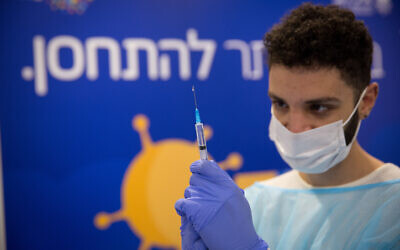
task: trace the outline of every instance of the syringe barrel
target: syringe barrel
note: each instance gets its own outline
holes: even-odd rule
[[[206,143],[204,135],[204,131],[203,124],[201,123],[196,123],[195,126],[197,138],[198,144],[200,146],[206,146]]]
[[[207,154],[206,141],[204,135],[204,131],[203,124],[201,123],[196,123],[195,126],[197,138],[197,140],[200,152],[200,159],[205,160],[209,159],[208,158]]]
[[[205,147],[204,149],[200,149],[200,159],[203,160],[208,160],[208,155],[207,150]]]

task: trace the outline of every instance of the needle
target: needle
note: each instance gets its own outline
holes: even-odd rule
[[[192,90],[194,97],[195,107],[197,110],[197,101],[195,91],[194,85],[192,85]]]

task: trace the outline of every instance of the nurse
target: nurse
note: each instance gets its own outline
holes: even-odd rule
[[[192,173],[189,186],[185,191],[185,199],[177,200],[175,207],[182,219],[181,232],[183,249],[305,249],[400,249],[400,168],[390,163],[385,163],[366,152],[358,143],[357,136],[361,123],[372,112],[378,93],[378,84],[371,81],[370,72],[372,60],[373,41],[363,22],[356,19],[351,11],[334,6],[323,6],[306,3],[293,10],[265,35],[264,43],[268,53],[269,83],[268,94],[272,104],[269,134],[283,160],[293,169],[278,177],[254,184],[243,192],[214,161],[197,161],[190,166]]]

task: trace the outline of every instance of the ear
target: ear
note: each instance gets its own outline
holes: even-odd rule
[[[368,86],[365,94],[362,100],[358,109],[359,115],[361,119],[364,119],[369,116],[370,113],[375,104],[378,95],[379,89],[379,87],[377,82],[373,82]]]

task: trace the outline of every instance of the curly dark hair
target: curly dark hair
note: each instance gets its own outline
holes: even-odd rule
[[[355,90],[355,96],[359,95],[364,88],[370,83],[371,78],[370,73],[371,69],[373,46],[373,41],[366,27],[363,22],[355,19],[355,15],[349,10],[333,5],[324,6],[308,3],[304,3],[282,18],[280,23],[274,25],[270,31],[265,34],[264,39],[264,44],[267,49],[267,62],[270,70],[272,65],[277,64],[283,65],[290,68],[297,67],[308,69],[331,68],[337,68],[339,71],[343,80]]]

